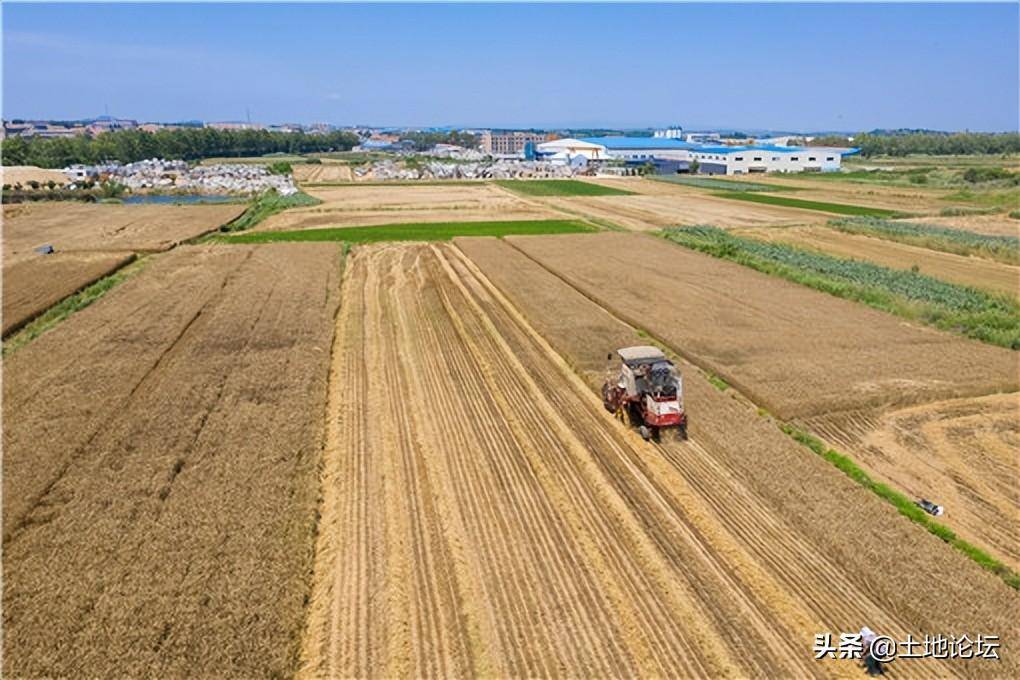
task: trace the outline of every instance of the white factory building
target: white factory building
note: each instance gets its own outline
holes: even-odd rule
[[[694,168],[697,173],[731,175],[776,172],[831,172],[840,170],[842,156],[858,152],[857,150],[828,147],[801,147],[761,144],[741,146],[731,146],[687,142],[673,137],[634,137],[613,136],[575,139],[563,139],[541,143],[536,148],[537,156],[547,158],[568,159],[580,156],[589,161],[615,160],[638,165],[655,162],[661,172],[689,172],[693,161],[697,162]]]
[[[841,166],[842,153],[848,150],[825,147],[792,147],[772,145],[751,145],[749,146],[702,146],[690,150],[690,157],[698,162],[697,170],[698,174],[719,174],[730,175],[775,172],[837,172]]]

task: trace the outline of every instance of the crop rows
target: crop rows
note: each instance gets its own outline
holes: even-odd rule
[[[1012,299],[953,284],[913,271],[893,269],[858,260],[839,258],[782,244],[739,237],[712,226],[666,229],[665,237],[682,245],[762,271],[804,284],[831,294],[863,302],[877,308],[920,320],[944,329],[957,331],[983,341],[1015,349],[1020,348],[1020,306]]]
[[[979,255],[1011,264],[1020,264],[1020,237],[1009,235],[991,235],[936,225],[888,220],[872,217],[857,217],[853,218],[839,218],[828,222],[831,227],[847,233],[866,235],[921,246],[931,249],[965,255]]]

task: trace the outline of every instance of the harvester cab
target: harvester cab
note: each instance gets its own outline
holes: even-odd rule
[[[687,420],[683,405],[682,378],[675,366],[658,348],[649,345],[617,349],[618,368],[611,363],[602,390],[603,402],[606,409],[628,424],[637,427],[643,438],[657,440],[663,430],[673,432],[680,439],[687,439]],[[614,356],[611,352],[607,358],[612,363]]]

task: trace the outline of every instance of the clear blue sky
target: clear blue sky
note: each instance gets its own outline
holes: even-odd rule
[[[89,117],[104,113],[146,120],[241,120],[248,108],[254,121],[395,125],[645,127],[677,122],[689,128],[709,126],[806,130],[860,130],[878,127],[925,127],[941,129],[1016,130],[1018,110],[1018,4],[975,5],[321,5],[33,5],[3,3],[3,117]]]

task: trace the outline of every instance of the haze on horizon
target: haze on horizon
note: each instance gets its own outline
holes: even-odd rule
[[[3,8],[3,117],[83,119],[103,113],[150,121],[251,119],[260,122],[328,122],[340,125],[506,127],[647,127],[679,123],[690,129],[701,127],[849,131],[900,127],[984,131],[1016,131],[1018,111],[1018,5],[1014,3],[971,5],[340,5],[32,5],[7,2]]]

